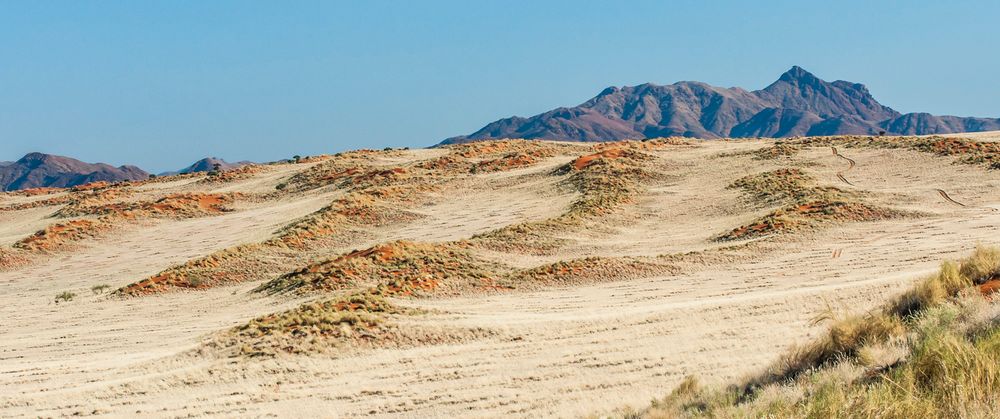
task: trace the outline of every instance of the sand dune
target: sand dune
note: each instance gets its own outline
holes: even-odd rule
[[[809,320],[829,307],[857,313],[883,302],[946,258],[959,256],[978,242],[994,243],[1000,229],[1000,173],[988,167],[992,160],[963,162],[966,153],[910,146],[927,138],[892,139],[903,146],[840,138],[787,140],[790,149],[772,150],[773,140],[703,141],[676,140],[595,145],[546,142],[489,142],[427,150],[353,152],[296,163],[263,166],[231,179],[209,179],[204,173],[108,187],[115,196],[68,190],[43,195],[5,194],[0,201],[0,262],[0,283],[0,416],[235,416],[572,417],[650,401],[692,373],[726,381],[756,371],[794,343],[820,332]],[[229,342],[246,343],[230,329],[311,302],[376,290],[400,311],[387,314],[347,311],[379,319],[368,333],[355,323],[334,336],[305,331],[332,350],[276,350],[250,357]],[[367,253],[359,256],[399,278],[374,278],[339,290],[271,294],[252,291],[270,280],[324,262],[352,269],[351,252],[399,240],[440,245],[440,257]],[[55,217],[59,209],[92,198],[104,203],[153,202],[175,193],[231,193],[235,200],[218,213]],[[81,238],[67,237],[65,247],[43,252],[17,247],[18,242],[54,223],[75,219],[102,220],[110,229]],[[788,192],[803,199],[763,199],[733,185],[740,179],[792,168],[808,176]],[[229,249],[230,253],[178,271],[184,281],[137,297],[91,292],[96,284],[118,289]],[[411,266],[451,268],[459,256],[472,259],[489,277],[435,277],[436,269],[412,271]],[[625,270],[601,264],[623,260],[657,269]],[[582,164],[578,158],[610,149],[621,150]],[[736,240],[724,238],[739,227],[755,233]],[[61,291],[77,294],[71,301],[53,302]],[[66,197],[26,209],[16,205]],[[975,139],[993,141],[998,134],[980,133]]]

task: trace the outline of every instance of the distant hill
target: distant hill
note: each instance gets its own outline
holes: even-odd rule
[[[125,166],[115,167],[102,163],[90,164],[72,158],[38,153],[29,153],[16,162],[0,165],[0,188],[5,191],[25,189],[39,187],[69,187],[97,181],[103,181],[114,182],[126,180],[139,180],[148,178],[148,173],[134,166]]]
[[[216,157],[209,157],[199,160],[187,167],[178,171],[160,173],[160,175],[172,175],[212,171],[216,164],[222,172],[223,171],[234,169],[254,163],[247,161],[243,161],[234,163],[230,163]]]
[[[761,90],[750,91],[740,88],[721,88],[698,82],[685,81],[664,86],[652,84],[622,87],[609,87],[595,97],[576,107],[555,109],[529,118],[515,117],[498,120],[469,135],[447,138],[443,144],[502,138],[538,138],[588,142],[672,136],[705,138],[742,137],[785,137],[811,135],[866,134],[878,133],[919,135],[994,130],[1000,129],[1000,119],[946,116],[936,116],[924,113],[902,114],[878,102],[862,84],[843,81],[826,82],[796,65],[780,76],[778,80]]]

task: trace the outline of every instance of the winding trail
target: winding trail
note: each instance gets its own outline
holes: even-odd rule
[[[935,189],[941,197],[945,199],[947,201],[962,207],[966,207],[966,205],[951,198],[947,193],[947,192],[941,189]]]
[[[842,155],[839,153],[836,147],[831,147],[832,154],[845,160],[849,163],[849,167],[843,171],[837,172],[836,177],[848,185],[855,186],[851,182],[846,179],[843,174],[851,170],[856,166],[856,162],[852,159]]]

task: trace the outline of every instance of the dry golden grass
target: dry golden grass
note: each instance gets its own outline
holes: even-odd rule
[[[642,411],[626,409],[613,413],[620,417],[672,418],[679,417],[833,417],[856,418],[887,417],[996,417],[1000,412],[997,396],[1000,392],[1000,310],[996,304],[987,302],[971,285],[1000,274],[1000,249],[980,246],[971,255],[957,262],[945,261],[937,274],[926,278],[880,311],[834,320],[827,333],[811,343],[795,348],[765,372],[741,384],[719,389],[701,387],[694,377],[688,377],[669,394]],[[830,320],[834,316],[827,315],[819,320]]]

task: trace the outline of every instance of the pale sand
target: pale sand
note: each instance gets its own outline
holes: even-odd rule
[[[857,313],[882,302],[947,258],[960,256],[978,242],[996,243],[1000,226],[1000,204],[1000,173],[953,163],[953,159],[903,150],[840,149],[858,165],[843,174],[854,186],[845,185],[835,176],[848,166],[827,148],[812,148],[794,158],[825,184],[874,192],[898,208],[926,212],[927,217],[840,225],[815,233],[768,242],[779,249],[749,259],[686,267],[678,275],[480,296],[399,300],[398,304],[438,310],[442,313],[406,320],[430,327],[466,326],[498,329],[498,337],[444,345],[368,351],[357,355],[284,355],[274,359],[220,359],[190,354],[207,336],[256,316],[295,306],[299,301],[247,293],[259,283],[122,300],[91,295],[90,286],[103,283],[119,288],[170,266],[236,244],[263,240],[279,227],[325,205],[337,192],[321,192],[290,201],[250,205],[225,215],[188,220],[147,222],[0,276],[0,417],[104,414],[114,416],[394,416],[419,417],[578,416],[628,405],[642,405],[664,394],[686,374],[727,381],[760,370],[790,346],[822,330],[809,321],[828,307]],[[697,146],[656,151],[666,164],[667,176],[625,212],[611,217],[600,232],[578,232],[579,242],[551,256],[501,255],[509,264],[525,266],[592,255],[659,255],[720,247],[709,239],[768,211],[748,204],[725,186],[743,175],[786,166],[782,160],[729,159],[719,166],[718,153],[764,146],[764,141],[708,142]],[[426,241],[456,240],[516,222],[545,219],[561,213],[575,197],[543,175],[568,160],[561,157],[526,169],[470,177],[454,188],[444,190],[433,204],[411,209],[424,217],[399,228],[373,230],[371,239],[348,246],[356,249],[396,238]],[[0,240],[6,245],[46,224],[51,208],[0,214]],[[214,188],[219,191],[263,192],[307,165],[278,165],[245,182]],[[442,150],[416,150],[388,164],[442,155]],[[68,290],[80,295],[70,303],[53,304],[53,295]],[[148,188],[198,189],[188,181]],[[944,201],[935,189],[942,189],[966,207]]]

